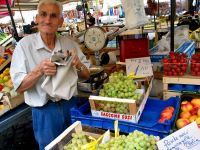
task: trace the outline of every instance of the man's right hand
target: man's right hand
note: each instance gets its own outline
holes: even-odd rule
[[[47,76],[52,76],[56,74],[57,70],[57,68],[55,64],[50,61],[50,59],[46,59],[42,61],[39,66],[42,73]]]

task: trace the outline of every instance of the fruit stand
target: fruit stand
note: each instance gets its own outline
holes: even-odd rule
[[[174,24],[172,23],[171,29],[170,50],[161,49],[155,41],[154,46],[150,47],[149,30],[145,30],[145,26],[137,26],[135,30],[123,28],[125,31],[121,33],[112,41],[104,40],[105,44],[94,52],[90,50],[84,42],[80,46],[83,52],[89,59],[94,68],[90,67],[90,78],[86,81],[78,80],[78,95],[76,96],[79,100],[76,106],[65,109],[70,109],[71,126],[67,127],[66,130],[45,147],[45,150],[167,150],[171,149],[176,150],[187,150],[179,146],[187,138],[176,144],[177,139],[174,134],[180,131],[185,138],[187,127],[194,123],[196,125],[192,127],[191,131],[199,130],[200,126],[200,54],[196,52],[196,48],[199,47],[199,28],[186,40],[179,45],[174,45]],[[33,131],[29,132],[32,125],[31,108],[25,104],[23,94],[18,94],[14,89],[10,77],[9,68],[12,58],[12,51],[7,46],[4,55],[0,56],[0,145],[12,149],[14,144],[19,145],[22,143],[22,147],[14,147],[14,149],[28,149],[31,144],[35,144],[31,149],[38,149],[37,145],[33,137]],[[143,59],[147,58],[152,61],[147,63],[149,65],[132,63],[129,69],[134,69],[133,73],[128,71],[127,59],[138,59]],[[7,34],[0,34],[0,46],[5,46],[12,40],[12,36]],[[102,39],[98,39],[93,35],[95,30],[92,30],[88,44],[96,40],[93,50],[100,44]],[[153,75],[146,75],[142,76],[136,73],[147,70],[150,66]],[[151,91],[157,89],[162,90],[162,97],[157,95],[152,95]],[[16,140],[18,137],[25,141],[14,142],[9,137],[10,133]],[[80,23],[78,28],[80,31],[85,30],[85,24]],[[155,34],[155,40],[158,31],[155,24],[155,29],[150,28]],[[167,148],[160,148],[160,144],[163,140],[167,143],[163,143]],[[190,141],[188,150],[198,150],[191,147],[193,143]],[[154,80],[159,80],[162,86],[155,84]],[[101,31],[107,30],[109,25],[105,25]],[[176,143],[172,149],[167,147]],[[102,37],[108,34],[105,31]],[[199,136],[195,141],[200,141]],[[200,135],[200,133],[196,131],[196,135]],[[156,77],[159,72],[159,79]],[[166,33],[169,28],[165,28]],[[200,146],[200,142],[195,143]],[[148,0],[149,4],[153,2]]]

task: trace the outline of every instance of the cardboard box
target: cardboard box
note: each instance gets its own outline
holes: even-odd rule
[[[136,123],[139,121],[141,115],[147,100],[147,99],[149,96],[152,86],[152,82],[153,78],[152,77],[147,88],[145,91],[144,96],[141,102],[138,106],[135,100],[129,99],[113,98],[107,97],[95,96],[91,96],[89,97],[89,101],[90,103],[92,116],[104,118],[118,119],[119,120]],[[97,101],[101,101],[117,103],[124,103],[128,104],[129,114],[124,114],[109,112],[101,111],[97,110],[97,108],[95,102]]]
[[[1,99],[0,110],[0,116],[4,114],[5,113],[10,110],[9,102],[8,101],[3,99],[2,101]]]
[[[24,94],[20,94],[12,98],[6,95],[7,96],[3,96],[3,99],[7,101],[9,105],[10,109],[16,108],[18,106],[23,103],[24,103]]]

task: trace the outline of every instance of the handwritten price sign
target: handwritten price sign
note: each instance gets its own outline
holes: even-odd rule
[[[143,76],[141,77],[153,76],[152,64],[151,63],[150,57],[141,57],[143,58],[138,58],[126,59],[126,71],[128,75],[131,74],[135,75],[136,76]]]
[[[197,125],[196,122],[194,122],[192,123],[181,129],[180,129],[176,132],[157,142],[158,149],[161,150],[200,150],[200,130],[199,130]]]

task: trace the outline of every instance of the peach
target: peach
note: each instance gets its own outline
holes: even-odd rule
[[[164,111],[168,111],[172,113],[172,115],[174,111],[174,107],[170,106],[169,106],[165,108]]]
[[[191,105],[192,103],[195,107],[199,107],[200,109],[200,99],[199,98],[195,98],[191,100]]]
[[[197,112],[197,116],[200,117],[200,107]]]
[[[166,120],[170,120],[172,117],[172,113],[169,111],[163,111],[161,114],[161,118],[165,118]]]
[[[195,120],[198,125],[200,125],[200,117],[199,117]]]
[[[190,122],[192,122],[196,120],[197,119],[197,115],[192,115],[189,119]]]
[[[197,113],[199,108],[194,106],[192,110],[190,111],[191,115],[197,115]]]
[[[189,124],[191,122],[187,119],[181,118],[177,120],[176,123],[177,128],[179,129]]]
[[[187,101],[183,101],[181,104],[181,110],[184,111],[191,111],[193,109],[193,105],[189,102]]]
[[[190,112],[186,111],[184,111],[180,113],[180,118],[182,118],[189,119],[191,116]]]

